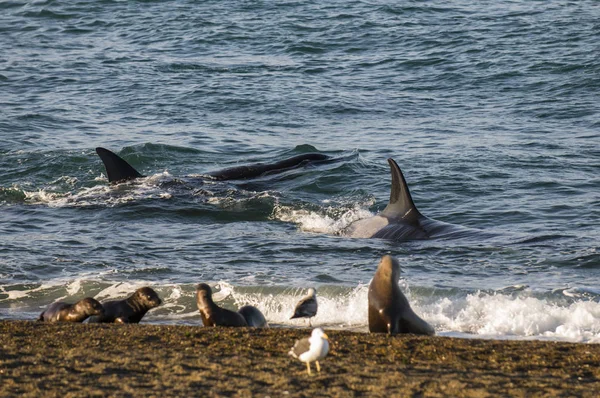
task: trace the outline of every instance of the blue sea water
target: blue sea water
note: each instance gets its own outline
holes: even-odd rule
[[[325,327],[367,331],[367,288],[382,254],[396,255],[402,266],[401,286],[415,309],[440,335],[600,342],[600,105],[600,8],[595,1],[285,1],[0,1],[0,286],[0,319],[34,319],[51,302],[92,296],[99,299],[122,298],[139,286],[153,286],[165,303],[148,314],[142,322],[200,324],[193,291],[199,281],[211,284],[225,307],[255,304],[273,326],[304,327],[303,321],[289,321],[295,303],[310,286],[318,288],[319,313],[312,323]],[[351,222],[384,209],[390,192],[389,156],[399,162],[420,212],[436,220],[497,233],[497,237],[400,242],[347,238],[341,233]],[[178,184],[217,169],[255,162],[274,161],[310,151],[343,158],[339,163],[297,169],[248,181],[206,182],[191,187]],[[110,186],[94,147],[110,148],[148,177],[137,182]]]

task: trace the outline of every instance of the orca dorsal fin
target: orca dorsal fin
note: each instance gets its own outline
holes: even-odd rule
[[[141,177],[145,177],[123,159],[114,153],[102,147],[97,147],[96,152],[103,162],[106,170],[108,179],[110,183],[116,183]]]
[[[407,221],[416,220],[421,216],[413,201],[405,179],[398,165],[392,158],[388,158],[388,162],[390,166],[392,179],[390,198],[388,205],[386,207],[381,213],[385,217],[397,219],[402,219]]]

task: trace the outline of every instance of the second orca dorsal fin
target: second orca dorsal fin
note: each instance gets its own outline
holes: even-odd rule
[[[96,152],[103,162],[106,170],[108,179],[110,183],[114,183],[133,179],[141,177],[145,177],[123,159],[114,153],[102,147],[97,147]]]
[[[392,179],[390,198],[389,202],[385,209],[380,214],[388,218],[401,219],[408,221],[415,220],[422,215],[420,214],[414,203],[404,177],[398,165],[392,158],[388,158],[388,162],[390,166]]]

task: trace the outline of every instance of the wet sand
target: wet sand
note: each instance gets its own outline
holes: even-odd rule
[[[202,328],[193,326],[65,324],[50,324],[22,321],[0,321],[0,396],[190,396],[337,396],[341,397],[364,396],[454,396],[477,397],[500,396],[534,397],[539,396],[600,396],[600,344],[580,344],[538,341],[505,341],[405,335],[396,337],[333,330],[327,331],[332,345],[330,353],[321,363],[322,372],[318,375],[313,364],[313,376],[308,376],[305,365],[286,354],[297,339],[309,335],[309,329]]]

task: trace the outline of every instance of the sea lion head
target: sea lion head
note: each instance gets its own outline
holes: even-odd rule
[[[212,297],[212,290],[210,286],[208,284],[204,283],[199,283],[201,284],[198,284],[196,289],[197,297],[197,304],[199,308],[204,306],[213,302]]]
[[[104,309],[101,303],[90,297],[88,297],[81,300],[75,304],[76,310],[79,314],[80,313],[87,315],[87,316],[102,315],[104,314]]]
[[[154,290],[149,287],[144,287],[137,290],[133,295],[133,299],[139,304],[148,309],[154,308],[160,305],[162,302],[158,295]]]
[[[398,281],[400,277],[400,267],[399,263],[397,259],[389,255],[382,256],[382,258],[375,273],[386,280],[390,280],[394,282]]]

